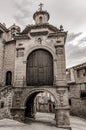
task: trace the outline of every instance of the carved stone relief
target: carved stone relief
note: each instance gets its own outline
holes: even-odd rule
[[[61,46],[55,45],[55,50],[56,54],[63,54],[63,46]]]
[[[65,90],[57,90],[56,92],[58,93],[59,97],[59,102],[60,102],[59,106],[62,107],[64,106],[64,101],[63,97],[65,92]]]

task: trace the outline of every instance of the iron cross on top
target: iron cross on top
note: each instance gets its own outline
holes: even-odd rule
[[[40,6],[39,10],[42,11],[43,4],[41,3],[38,5]]]

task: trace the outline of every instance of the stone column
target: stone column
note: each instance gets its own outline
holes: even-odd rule
[[[23,86],[26,86],[26,67],[27,61],[23,61]]]
[[[58,104],[55,109],[55,113],[56,123],[57,127],[62,128],[71,129],[70,124],[69,109],[70,111],[68,103],[68,93],[67,88],[65,88],[59,87],[59,89],[58,87],[56,91],[59,99],[59,100]]]
[[[54,73],[54,78],[53,85],[56,86],[57,78],[57,70],[56,72],[57,68],[57,59],[54,59],[53,61]]]
[[[56,108],[56,126],[59,128],[65,128],[69,130],[71,130],[69,116],[69,108],[67,107],[60,107]]]
[[[60,45],[56,44],[55,47],[55,49],[57,57],[57,67],[56,71],[57,69],[56,82],[56,86],[66,86],[67,85],[66,78],[66,73],[65,60],[64,47],[64,45],[62,44]]]

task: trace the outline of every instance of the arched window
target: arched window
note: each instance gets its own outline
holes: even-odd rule
[[[71,100],[70,98],[69,100],[69,105],[71,106],[72,105]]]
[[[6,76],[6,85],[11,85],[12,79],[12,72],[11,71],[7,71]]]
[[[39,20],[40,25],[42,22],[42,17],[40,15]]]
[[[1,108],[4,108],[4,102],[1,102]]]

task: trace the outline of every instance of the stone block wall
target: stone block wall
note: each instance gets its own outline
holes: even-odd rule
[[[70,85],[69,95],[70,101],[71,99],[70,110],[70,114],[72,115],[81,117],[86,119],[86,98],[81,97],[82,86],[86,84],[76,84],[74,85]]]
[[[6,87],[1,90],[0,91],[0,119],[7,118],[12,118],[10,111],[10,109],[12,106],[12,100],[14,92],[13,92],[11,87]]]
[[[0,88],[2,85],[2,80],[1,76],[2,78],[2,73],[3,61],[3,54],[4,44],[3,46],[1,39],[0,41]]]
[[[14,74],[15,60],[15,42],[14,41],[12,42],[13,43],[5,44],[4,51],[4,56],[3,61],[4,59],[3,63],[4,62],[3,70],[3,74],[2,79],[3,85],[5,85],[6,77],[6,73],[7,71],[11,71],[12,73],[12,84],[14,84]]]

